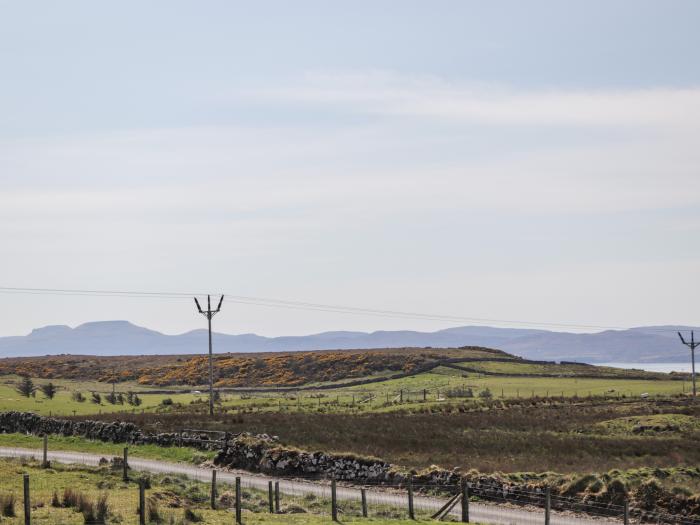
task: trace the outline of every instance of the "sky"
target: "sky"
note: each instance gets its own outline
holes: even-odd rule
[[[455,316],[575,325],[700,324],[697,307],[700,261],[700,3],[693,0],[473,1],[222,1],[0,1],[0,287],[218,293]],[[179,333],[205,325],[189,299],[135,298],[0,293],[0,335],[21,335],[43,325],[122,319],[168,333]],[[221,332],[287,335],[333,330],[436,329],[465,323],[331,313],[225,302],[214,327]]]

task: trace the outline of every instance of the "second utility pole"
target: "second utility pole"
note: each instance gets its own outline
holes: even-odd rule
[[[216,310],[212,310],[210,297],[208,294],[207,299],[207,310],[203,311],[196,297],[194,300],[200,314],[204,315],[208,321],[208,337],[209,359],[208,363],[209,367],[209,413],[212,417],[214,413],[214,401],[213,378],[213,362],[212,339],[211,321],[214,315],[215,315],[220,311],[224,296],[222,295]]]
[[[691,352],[692,374],[692,382],[693,398],[695,398],[697,394],[696,387],[695,361],[695,354],[694,352],[696,347],[700,346],[700,342],[695,342],[694,337],[694,333],[695,332],[691,331],[691,337],[690,341],[686,341],[683,336],[679,331],[678,335],[682,343],[690,348]]]

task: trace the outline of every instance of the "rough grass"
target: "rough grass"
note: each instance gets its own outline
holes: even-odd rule
[[[617,418],[610,420],[603,421],[594,425],[591,429],[592,432],[609,435],[641,435],[677,434],[680,435],[700,431],[700,418],[694,416],[683,414],[654,414],[650,415],[645,415]]]
[[[93,524],[105,518],[107,523],[135,523],[138,504],[137,482],[123,483],[118,474],[105,467],[97,468],[57,464],[51,469],[40,469],[38,463],[12,460],[0,460],[0,494],[6,499],[22,493],[22,474],[29,473],[32,498],[32,522],[41,525],[83,525],[88,516],[94,518]],[[229,525],[232,521],[232,515],[223,497],[219,498],[219,510],[208,509],[208,485],[175,475],[153,475],[148,477],[147,504],[152,523],[175,524],[193,523],[193,520],[185,520],[186,515],[205,525]],[[328,515],[329,501],[313,497],[304,499],[282,494],[282,514],[274,516],[266,513],[265,493],[243,489],[244,523],[262,525],[292,524],[305,525],[326,525],[331,521]],[[370,523],[378,525],[404,525],[429,522],[400,519],[362,519],[345,514],[343,523]],[[18,503],[15,516],[2,517],[2,524],[19,525],[24,522],[22,505]],[[232,487],[221,483],[220,494],[230,494]],[[314,515],[315,511],[324,515]]]
[[[697,445],[698,433],[692,431],[654,435],[618,435],[590,434],[596,424],[619,418],[649,416],[659,413],[681,414],[700,417],[700,409],[687,401],[641,402],[595,402],[564,400],[503,400],[475,406],[470,404],[450,403],[399,412],[366,414],[358,413],[337,414],[301,412],[278,413],[264,412],[219,415],[214,420],[203,414],[169,414],[128,416],[138,425],[153,429],[176,429],[184,426],[225,430],[234,432],[247,431],[277,435],[285,444],[304,449],[379,457],[402,466],[422,468],[435,464],[447,468],[475,468],[484,472],[542,471],[555,470],[564,473],[597,471],[601,468],[673,467],[700,464],[700,449]]]

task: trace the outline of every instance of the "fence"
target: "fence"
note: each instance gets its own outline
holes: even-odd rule
[[[31,525],[32,515],[41,523],[82,524],[112,523],[112,517],[124,525],[133,525],[158,522],[185,523],[185,513],[199,514],[204,524],[211,513],[227,513],[227,523],[242,522],[252,513],[307,513],[341,521],[346,517],[394,519],[423,519],[503,525],[573,525],[625,523],[657,523],[687,525],[700,525],[700,518],[646,513],[624,505],[598,504],[551,494],[541,490],[507,489],[485,483],[440,486],[413,484],[391,488],[377,482],[357,486],[316,479],[276,479],[258,475],[240,474],[128,457],[126,450],[124,456],[107,461],[96,456],[77,453],[3,449],[1,454],[14,457],[22,463],[3,464],[0,471],[0,511],[2,523]],[[82,463],[98,468],[70,467],[68,463]],[[48,515],[59,516],[58,521],[45,521]],[[40,461],[30,460],[35,455],[41,457]]]

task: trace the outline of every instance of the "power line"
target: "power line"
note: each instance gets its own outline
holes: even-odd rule
[[[229,302],[248,305],[343,314],[369,316],[414,320],[478,323],[485,323],[531,327],[566,328],[604,330],[627,330],[629,327],[572,323],[538,322],[534,321],[477,317],[426,313],[379,309],[327,304],[237,295],[225,293]],[[133,291],[119,290],[70,289],[46,288],[0,287],[0,293],[15,294],[106,297],[173,299],[191,300],[192,296],[203,296],[209,293],[195,292]],[[671,329],[649,329],[650,331],[665,332],[676,331]]]

